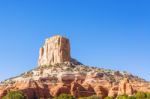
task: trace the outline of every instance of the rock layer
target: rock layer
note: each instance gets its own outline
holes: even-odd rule
[[[49,65],[53,65],[58,63],[69,62],[70,62],[71,59],[70,54],[70,43],[68,39],[64,37],[58,35],[53,37],[52,37],[48,39],[47,38],[44,45],[41,49],[40,47],[39,55],[38,66]]]
[[[52,97],[54,97],[58,96],[63,93],[70,94],[76,97],[85,97],[97,94],[96,95],[104,97],[109,96],[115,97],[119,95],[125,95],[123,94],[132,95],[137,91],[143,91],[150,92],[150,83],[143,81],[140,79],[136,77],[129,74],[119,73],[120,75],[115,76],[115,71],[109,71],[107,70],[90,67],[83,65],[70,65],[63,63],[62,64],[58,64],[51,66],[49,66],[39,67],[35,69],[25,73],[21,75],[4,81],[4,82],[0,83],[0,99],[4,96],[10,91],[20,90],[21,91],[29,98],[27,99],[34,99],[35,97],[40,98],[46,99]]]

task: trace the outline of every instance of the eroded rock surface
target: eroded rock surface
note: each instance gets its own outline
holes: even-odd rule
[[[127,94],[128,95],[132,95],[134,93],[133,88],[129,81],[129,79],[125,78],[123,78],[125,79],[121,81],[119,85],[119,87],[118,94],[121,95]]]
[[[38,64],[39,66],[48,65],[53,65],[58,63],[69,62],[70,62],[71,59],[70,54],[70,43],[68,39],[64,37],[58,35],[53,37],[52,37],[48,39],[47,38],[44,45],[41,49],[40,47],[39,57]]]
[[[28,97],[28,99],[33,99],[34,97],[38,97],[46,99],[46,98],[53,97],[60,95],[62,93],[70,94],[75,96],[78,97],[84,97],[88,96],[95,95],[95,94],[103,97],[107,96],[111,96],[116,97],[117,95],[121,95],[126,94],[131,95],[133,94],[140,89],[142,90],[140,91],[146,90],[144,91],[150,92],[150,84],[147,82],[143,81],[135,76],[132,76],[129,74],[120,73],[118,76],[114,75],[115,71],[113,71],[97,68],[89,67],[82,65],[74,65],[74,66],[66,64],[56,64],[58,65],[43,67],[39,67],[35,69],[25,73],[19,76],[9,79],[5,81],[0,84],[0,98],[5,95],[10,91],[12,91],[19,90],[24,92]],[[127,79],[123,76],[126,76],[130,79]]]

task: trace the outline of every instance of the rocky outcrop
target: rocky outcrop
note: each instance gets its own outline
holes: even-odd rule
[[[69,62],[70,62],[71,59],[70,54],[70,43],[68,39],[64,37],[58,35],[53,37],[52,37],[48,39],[47,38],[44,45],[41,49],[40,47],[39,57],[38,64],[39,66],[48,65],[53,65],[58,63]]]
[[[47,90],[49,90],[47,85],[43,85],[45,84],[38,82],[40,81],[33,81],[29,80],[27,81],[19,81],[5,85],[0,85],[0,99],[2,99],[2,97],[6,95],[8,92],[13,91],[21,91],[26,95],[28,99],[35,99],[35,97],[50,97],[49,91]]]
[[[101,85],[97,85],[94,87],[94,91],[95,91],[97,96],[101,96],[103,98],[107,96],[108,94],[108,90]]]
[[[53,86],[51,86],[50,91],[49,91],[52,97],[54,97],[58,96],[62,93],[70,94],[70,86],[68,86],[63,83],[58,83],[57,85]]]
[[[71,83],[71,90],[70,91],[73,96],[80,97],[85,97],[90,96],[96,94],[93,87],[91,85],[87,84],[88,85],[83,85],[75,81]]]
[[[116,97],[118,94],[118,86],[112,86],[114,87],[110,88],[108,95],[108,96],[112,97]]]
[[[126,78],[120,82],[118,91],[118,95],[125,95],[123,94],[132,95],[134,92],[132,86],[129,81],[130,80]]]
[[[46,99],[47,98],[51,97],[55,97],[63,93],[70,94],[76,97],[85,97],[93,95],[103,96],[101,97],[109,96],[116,97],[117,95],[121,95],[125,94],[130,95],[134,94],[135,91],[139,91],[139,89],[146,90],[149,92],[148,90],[149,88],[150,84],[146,83],[143,82],[141,86],[141,82],[137,81],[133,83],[134,78],[132,78],[132,82],[129,81],[129,79],[124,79],[122,80],[116,79],[115,82],[110,81],[110,79],[115,79],[115,77],[111,76],[108,75],[107,80],[104,76],[104,79],[103,76],[107,72],[102,72],[102,71],[98,73],[99,69],[93,69],[90,71],[86,72],[80,71],[80,68],[88,70],[91,68],[78,65],[72,67],[67,66],[62,67],[59,65],[55,65],[55,69],[54,67],[40,67],[22,75],[15,78],[14,78],[7,80],[1,84],[0,85],[0,99],[1,99],[1,97],[6,95],[9,91],[13,91],[18,90],[22,91],[27,95],[28,99],[33,99],[38,97]],[[119,78],[124,78],[124,76],[120,75]]]

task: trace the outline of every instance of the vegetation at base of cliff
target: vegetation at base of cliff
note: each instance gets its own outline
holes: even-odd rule
[[[103,99],[115,99],[112,97],[108,96]]]
[[[94,96],[84,97],[78,98],[81,99],[101,99],[101,97],[100,96],[92,95]]]
[[[117,95],[117,99],[136,99],[136,97],[134,96],[122,95],[118,96]]]
[[[2,97],[2,99],[26,99],[25,94],[24,96],[23,92],[19,91],[10,91],[12,92],[8,92],[6,96]]]
[[[131,96],[125,95],[120,95],[115,98],[116,97],[112,97],[108,96],[104,98],[103,98],[100,96],[95,95],[86,97],[75,98],[74,96],[67,94],[62,94],[59,96],[52,99],[150,99],[150,93],[138,92],[137,93]]]
[[[52,99],[77,99],[73,96],[68,94],[62,94],[59,96]]]
[[[147,98],[147,97],[146,93],[142,92],[137,92],[135,96],[136,96],[137,99],[142,99]]]
[[[95,95],[86,97],[75,98],[75,97],[69,94],[62,94],[57,97],[55,97],[52,99],[150,99],[150,93],[138,92],[137,93],[131,96],[125,95],[120,95],[115,98],[113,97],[108,96],[104,98],[103,98],[100,96]],[[5,95],[7,96],[2,97],[2,99],[29,99],[27,98],[26,97],[23,93],[24,92],[18,91],[11,91],[13,92],[9,92]],[[46,98],[36,98],[39,99],[44,99]],[[47,98],[47,99],[51,99],[51,98]]]
[[[146,93],[147,99],[150,99],[150,93]]]
[[[117,96],[117,99],[150,99],[150,93],[138,92],[136,94],[132,96],[124,95]]]

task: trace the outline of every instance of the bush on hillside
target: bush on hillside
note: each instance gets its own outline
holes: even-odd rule
[[[128,99],[136,99],[136,97],[134,96],[128,96]]]
[[[52,99],[75,99],[75,97],[71,95],[67,94],[62,94],[59,96]]]
[[[112,97],[106,96],[108,97],[103,98],[106,99],[115,99]]]
[[[150,93],[146,93],[146,98],[149,99],[150,99]]]
[[[99,96],[95,95],[87,97],[82,97],[78,99],[103,99]]]
[[[146,98],[146,94],[143,92],[137,92],[135,95],[136,99],[145,99]]]
[[[7,93],[8,94],[1,99],[26,99],[24,94],[20,91],[14,91]]]
[[[126,95],[121,95],[116,97],[118,98],[116,99],[128,99],[128,96]]]

